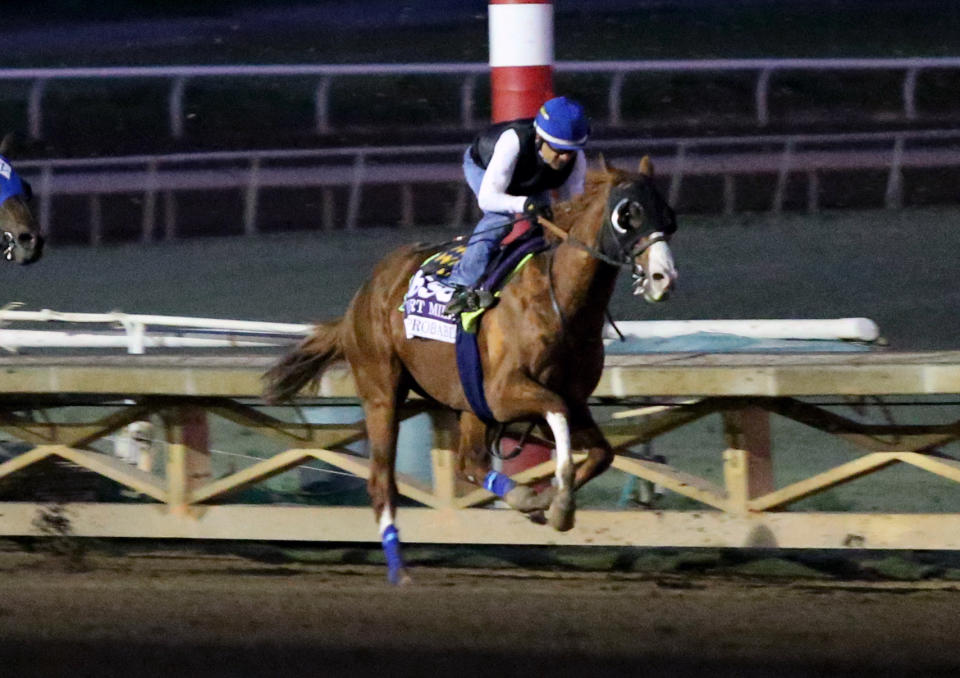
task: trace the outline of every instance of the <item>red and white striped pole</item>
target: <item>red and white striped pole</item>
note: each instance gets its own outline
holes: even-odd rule
[[[489,0],[489,43],[491,75],[492,121],[496,122],[534,116],[542,103],[553,96],[552,84],[553,48],[553,0]]]

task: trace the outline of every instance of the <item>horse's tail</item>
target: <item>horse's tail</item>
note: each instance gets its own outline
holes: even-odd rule
[[[277,403],[291,400],[300,390],[312,382],[316,382],[325,366],[334,361],[344,357],[341,338],[342,319],[335,321],[318,324],[308,336],[264,374],[263,398],[269,403]]]

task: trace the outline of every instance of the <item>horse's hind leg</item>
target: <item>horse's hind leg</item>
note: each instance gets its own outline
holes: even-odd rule
[[[571,453],[568,408],[560,396],[527,378],[514,375],[496,389],[499,394],[499,402],[494,406],[494,412],[502,420],[526,419],[538,416],[544,418],[549,426],[554,437],[556,463],[555,484],[551,491],[541,493],[541,500],[551,497],[547,518],[550,525],[559,531],[567,531],[574,526],[575,503],[574,494],[575,469]]]
[[[546,509],[549,504],[549,498],[544,498],[528,485],[519,485],[506,475],[492,469],[487,446],[486,434],[487,428],[486,424],[472,413],[465,412],[460,415],[460,438],[457,453],[457,474],[463,480],[478,485],[502,498],[510,507],[525,513],[529,513]]]
[[[394,471],[398,430],[397,405],[400,398],[392,393],[388,396],[363,399],[368,439],[370,444],[371,462],[368,490],[378,524],[388,568],[388,579],[393,584],[402,585],[410,582],[401,553],[399,534],[395,524],[396,510],[398,494]]]

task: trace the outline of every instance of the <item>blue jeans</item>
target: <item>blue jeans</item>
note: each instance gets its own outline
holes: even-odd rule
[[[514,217],[511,213],[485,212],[468,240],[467,248],[462,258],[454,268],[448,279],[448,283],[457,285],[474,286],[479,280],[492,257],[499,247],[501,241],[511,230]],[[478,194],[485,171],[474,162],[468,148],[464,155],[463,169],[466,180],[474,195]]]

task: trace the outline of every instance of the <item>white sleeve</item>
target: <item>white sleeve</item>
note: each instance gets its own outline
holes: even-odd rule
[[[495,145],[494,150],[485,173],[477,196],[479,207],[485,212],[518,213],[523,211],[523,206],[526,200],[526,196],[513,196],[506,192],[512,178],[517,162],[520,151],[520,144],[519,137],[515,130],[509,129],[502,133]]]
[[[557,190],[557,199],[560,201],[568,200],[584,192],[586,173],[586,167],[587,163],[584,152],[581,149],[577,154],[574,160],[575,165],[567,179]]]

